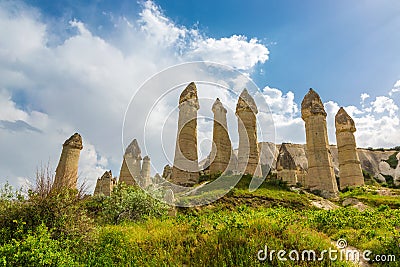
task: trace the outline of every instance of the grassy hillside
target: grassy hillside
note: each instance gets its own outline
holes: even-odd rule
[[[340,261],[330,261],[328,257],[321,261],[279,261],[276,255],[271,260],[259,261],[257,257],[258,252],[268,246],[268,251],[275,250],[296,251],[315,250],[317,258],[323,250],[335,249],[334,241],[343,237],[350,245],[362,250],[368,249],[373,252],[372,258],[377,254],[395,254],[399,261],[388,263],[384,266],[400,266],[400,212],[398,208],[399,199],[395,190],[390,195],[382,196],[375,192],[380,188],[367,187],[342,193],[341,198],[335,204],[339,206],[336,210],[319,209],[311,205],[311,201],[319,201],[321,198],[300,190],[292,190],[278,181],[267,181],[257,190],[250,193],[247,189],[250,178],[245,178],[229,193],[219,200],[204,207],[178,209],[176,216],[168,216],[169,207],[152,199],[138,188],[117,186],[112,197],[83,197],[70,190],[55,192],[44,192],[32,191],[27,198],[5,186],[0,193],[0,265],[7,266],[353,266],[350,262]],[[351,207],[340,207],[342,201],[350,197],[358,199],[370,207],[363,212]]]

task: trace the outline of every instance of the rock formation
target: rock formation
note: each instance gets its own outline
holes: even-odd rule
[[[306,143],[308,163],[308,173],[307,173],[304,186],[313,190],[319,190],[323,196],[330,197],[337,197],[338,191],[337,184],[334,172],[331,155],[330,155],[328,138],[327,134],[326,115],[323,104],[318,94],[311,88],[304,98],[301,104],[301,108],[302,118],[305,122],[306,136]]]
[[[227,111],[222,104],[218,97],[212,106],[212,110],[214,114],[213,135],[213,141],[214,145],[211,153],[211,157],[212,161],[209,168],[211,175],[222,173],[228,170],[228,165],[233,162],[232,158],[233,154],[231,142],[228,132],[226,115]]]
[[[236,108],[236,115],[238,118],[239,146],[238,151],[238,164],[237,169],[240,173],[253,175],[254,176],[261,177],[262,175],[261,165],[259,163],[259,151],[257,138],[257,134],[256,115],[258,111],[256,104],[253,98],[251,97],[245,88],[239,97]]]
[[[340,185],[340,189],[342,190],[350,186],[360,186],[364,185],[364,179],[357,151],[356,143],[354,133],[356,131],[355,124],[353,120],[342,107],[341,107],[335,117],[336,136],[338,152],[339,168]]]
[[[276,163],[277,177],[279,179],[285,181],[290,185],[296,185],[297,183],[304,184],[305,180],[307,165],[307,160],[303,146],[285,143],[283,143],[280,148]]]
[[[198,182],[199,178],[198,153],[197,152],[197,112],[199,108],[199,104],[197,94],[197,89],[195,84],[191,82],[180,95],[179,104],[179,111],[178,128],[175,152],[174,161],[171,179],[174,183],[184,186],[191,186]]]
[[[172,173],[172,168],[171,166],[167,164],[168,165],[165,165],[163,170],[162,177],[166,180],[170,180]]]
[[[115,185],[116,187],[117,182],[116,178],[113,178],[111,170],[110,171],[106,171],[102,176],[102,177],[97,179],[94,195],[98,195],[102,194],[106,196],[110,196]]]
[[[63,145],[62,151],[58,165],[56,169],[56,173],[54,183],[54,187],[61,187],[76,188],[77,184],[78,174],[78,166],[79,162],[80,152],[83,148],[81,136],[77,133],[76,133],[65,141]]]
[[[151,171],[150,158],[147,156],[146,155],[143,159],[142,165],[141,176],[142,180],[142,184],[144,187],[148,187],[151,183],[151,177],[150,179]]]
[[[120,170],[119,181],[119,182],[123,182],[128,185],[134,185],[136,184],[135,179],[140,179],[141,175],[141,152],[140,148],[136,139],[134,139],[129,145],[126,149],[123,159],[123,162]]]

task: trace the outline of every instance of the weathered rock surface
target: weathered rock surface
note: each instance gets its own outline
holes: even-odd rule
[[[134,139],[129,145],[126,149],[125,152],[122,165],[120,170],[119,181],[119,182],[123,182],[128,185],[135,185],[136,183],[135,179],[139,179],[141,176],[141,160],[142,160],[140,148],[136,139]]]
[[[214,145],[210,157],[212,161],[209,168],[211,175],[219,173],[223,173],[229,169],[234,169],[233,153],[231,142],[228,132],[226,115],[227,111],[222,104],[218,98],[217,98],[213,105],[212,110],[214,114],[213,137],[213,141]],[[227,167],[231,164],[230,168]]]
[[[147,156],[146,155],[143,159],[142,165],[141,176],[142,182],[142,186],[147,187],[151,184],[151,165],[150,158]]]
[[[364,185],[364,179],[360,163],[357,152],[356,143],[354,133],[356,131],[355,124],[353,120],[342,107],[341,107],[335,117],[336,136],[338,152],[339,169],[340,185],[340,189],[344,189],[350,186],[360,186]]]
[[[326,118],[326,113],[322,102],[318,94],[313,90],[311,88],[302,101],[301,108],[302,118],[305,122],[307,155],[308,163],[308,171],[305,180],[305,187],[314,190],[320,191],[322,195],[332,197],[332,198],[337,197],[338,193],[337,183],[335,177],[331,155],[329,149],[329,145],[327,133]]]
[[[56,173],[54,183],[54,187],[61,187],[76,188],[77,184],[78,174],[78,167],[80,155],[80,151],[83,149],[82,140],[81,136],[77,132],[64,142],[60,158],[58,165],[56,169]]]
[[[102,194],[106,196],[110,196],[115,185],[116,187],[117,182],[116,178],[113,178],[111,170],[110,171],[106,171],[101,177],[97,179],[94,195],[98,195]]]
[[[289,186],[290,185],[294,185],[298,183],[302,184],[306,183],[305,182],[306,171],[308,167],[307,164],[307,159],[304,148],[303,146],[293,144],[283,143],[280,147],[276,165],[277,174],[277,178],[287,182]]]
[[[179,111],[178,128],[174,160],[171,179],[175,184],[186,186],[191,186],[198,182],[199,178],[199,169],[197,147],[197,112],[199,108],[196,85],[192,82],[185,89],[180,95],[179,104]]]
[[[258,111],[256,104],[253,98],[251,97],[246,89],[244,89],[239,97],[236,107],[236,115],[238,118],[239,146],[238,151],[238,158],[237,171],[244,174],[250,174],[254,176],[261,177],[262,173],[261,164],[259,164],[259,151],[257,138],[257,134],[256,115]]]

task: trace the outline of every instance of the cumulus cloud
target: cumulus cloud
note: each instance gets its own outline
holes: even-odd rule
[[[77,130],[84,138],[84,148],[81,154],[80,177],[91,180],[89,191],[93,189],[95,179],[107,169],[112,169],[117,176],[122,159],[121,131],[125,110],[131,97],[145,80],[159,71],[174,64],[194,60],[212,60],[251,72],[252,68],[268,59],[268,49],[255,38],[248,38],[244,36],[234,36],[218,39],[209,38],[196,29],[178,25],[169,19],[160,8],[151,1],[145,1],[137,21],[127,17],[116,18],[111,15],[114,24],[113,33],[106,36],[100,36],[89,29],[87,22],[74,19],[64,26],[71,34],[57,38],[60,42],[49,46],[49,41],[57,31],[43,21],[39,10],[17,2],[0,2],[0,35],[8,37],[0,39],[0,142],[1,150],[12,151],[7,156],[0,159],[0,183],[7,179],[15,185],[22,179],[33,179],[32,175],[40,162],[50,161],[51,166],[55,169],[63,141]],[[171,130],[169,138],[174,139],[176,133]],[[162,167],[165,162],[152,162]],[[207,47],[213,44],[214,48],[207,52]],[[187,73],[179,73],[182,77]]]
[[[391,96],[395,93],[400,92],[400,80],[398,80],[394,85],[390,92],[389,91],[389,96]]]

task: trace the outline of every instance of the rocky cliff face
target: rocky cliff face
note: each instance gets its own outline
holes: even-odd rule
[[[389,176],[391,176],[396,185],[400,185],[400,155],[399,151],[393,150],[371,150],[362,148],[358,148],[357,151],[360,161],[362,169],[366,171],[382,182],[388,182]],[[279,150],[281,145],[276,145],[269,142],[262,142],[259,144],[261,156],[260,159],[263,167],[272,163],[271,170],[276,171],[276,162]],[[297,162],[301,162],[301,165],[307,168],[307,163],[304,155],[306,155],[306,149],[304,144],[285,144],[292,155],[293,159]],[[332,156],[334,169],[336,175],[339,175],[339,170],[338,151],[336,145],[330,145],[330,151]],[[387,162],[390,156],[392,159],[392,166]]]

